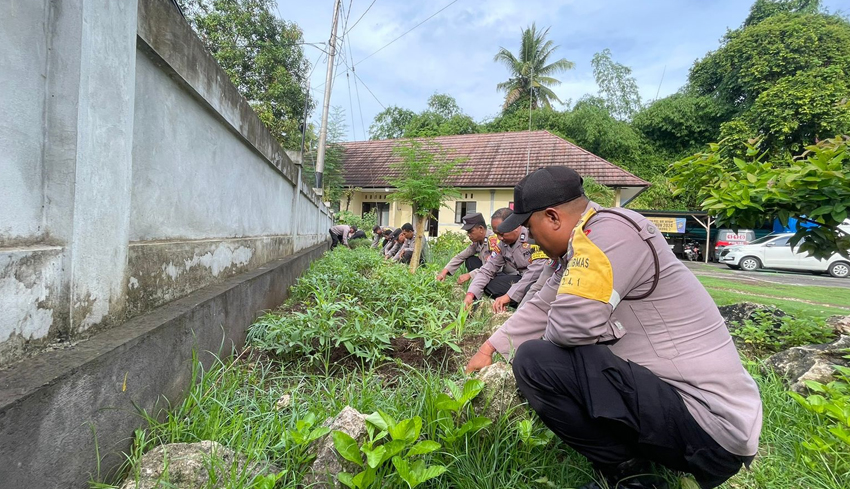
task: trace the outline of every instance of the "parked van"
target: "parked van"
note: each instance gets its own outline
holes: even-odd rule
[[[750,229],[740,229],[736,230],[730,229],[719,229],[717,233],[712,260],[717,261],[721,254],[722,250],[730,246],[746,245],[755,240],[755,231]]]

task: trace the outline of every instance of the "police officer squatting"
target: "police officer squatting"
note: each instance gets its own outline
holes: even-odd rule
[[[467,272],[458,276],[457,284],[470,283],[463,303],[468,307],[483,296],[493,297],[495,313],[512,306],[518,310],[482,344],[465,368],[470,373],[492,364],[495,352],[511,362],[519,390],[547,427],[591,462],[603,482],[592,481],[579,489],[634,489],[667,487],[661,478],[652,474],[651,463],[692,474],[702,489],[715,488],[750,464],[757,451],[762,422],[762,404],[756,384],[744,368],[717,306],[695,276],[676,258],[653,223],[633,210],[604,208],[585,197],[582,178],[571,168],[556,166],[536,170],[518,183],[514,190],[515,209],[499,208],[491,217],[492,233],[481,213],[469,213],[461,219],[471,244],[448,262],[435,278],[441,282],[465,265]],[[416,241],[412,224],[406,223],[397,230],[375,227],[374,249],[383,237],[382,253],[386,259],[408,264]]]
[[[701,488],[714,488],[754,460],[762,424],[762,404],[756,384],[744,368],[717,306],[695,276],[673,255],[660,232],[644,216],[626,209],[605,209],[585,197],[580,176],[571,169],[558,166],[538,169],[516,184],[514,194],[515,210],[494,227],[501,240],[472,280],[465,302],[479,298],[507,265],[526,269],[518,282],[489,292],[506,305],[532,295],[481,347],[466,365],[468,373],[492,364],[492,355],[497,352],[512,362],[518,388],[544,423],[566,443],[589,459],[604,481],[587,483],[582,489],[609,487],[627,489],[666,487],[661,479],[651,474],[650,462],[692,474]],[[461,253],[441,272],[451,273]],[[532,237],[539,250],[531,252],[529,241]]]

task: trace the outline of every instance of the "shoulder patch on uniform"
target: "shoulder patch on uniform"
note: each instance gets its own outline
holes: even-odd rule
[[[488,237],[488,241],[489,247],[490,249],[494,249],[498,248],[498,238],[496,235],[492,235]]]
[[[591,210],[582,217],[573,235],[572,244],[573,255],[568,262],[558,289],[558,294],[569,294],[606,303],[610,303],[613,293],[613,272],[611,264],[605,253],[590,240],[585,233],[583,227],[586,222],[596,212]]]
[[[548,255],[537,245],[531,245],[532,254],[529,260],[530,263],[540,259],[549,259]]]

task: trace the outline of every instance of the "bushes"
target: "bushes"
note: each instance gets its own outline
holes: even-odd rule
[[[369,362],[380,361],[391,348],[391,340],[397,337],[422,338],[429,353],[445,345],[453,348],[462,336],[466,318],[465,313],[457,314],[459,303],[452,296],[451,285],[435,281],[432,267],[423,268],[419,273],[411,274],[402,266],[385,261],[373,250],[360,248],[352,250],[339,247],[311,266],[309,270],[292,288],[291,298],[288,303],[289,313],[267,313],[251,327],[248,337],[249,344],[285,358],[306,357],[328,363],[333,349],[343,346],[351,355]]]
[[[804,318],[793,318],[789,316],[777,316],[771,311],[761,311],[753,313],[753,319],[746,319],[743,323],[733,322],[730,334],[737,339],[738,344],[756,356],[762,356],[797,346],[826,343],[835,338],[835,331],[820,319]]]

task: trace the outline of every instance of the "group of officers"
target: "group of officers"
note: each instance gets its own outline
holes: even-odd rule
[[[752,462],[757,452],[762,422],[762,404],[756,384],[745,369],[715,303],[694,275],[674,256],[658,229],[644,216],[623,208],[605,209],[585,197],[580,175],[565,166],[539,168],[519,182],[514,189],[515,209],[498,209],[491,217],[492,232],[479,212],[463,216],[463,227],[471,244],[449,261],[436,277],[441,282],[465,265],[467,272],[457,276],[457,284],[469,283],[464,301],[467,306],[486,295],[493,298],[496,313],[513,306],[517,310],[471,357],[465,370],[472,372],[490,365],[496,352],[511,362],[518,388],[544,423],[566,443],[590,460],[600,477],[580,489],[660,489],[668,486],[652,471],[651,463],[692,474],[701,489],[715,488]],[[373,247],[383,246],[385,258],[402,261],[412,253],[413,227],[406,223],[400,230],[377,229]]]

